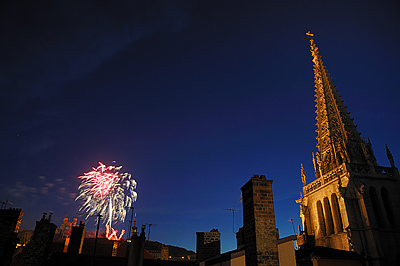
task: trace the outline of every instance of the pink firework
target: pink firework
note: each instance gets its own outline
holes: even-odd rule
[[[119,177],[118,174],[119,173],[111,172],[116,167],[110,166],[106,167],[105,165],[100,162],[98,163],[101,165],[96,168],[92,167],[93,171],[87,173],[83,173],[85,174],[77,178],[85,179],[89,182],[93,184],[93,186],[89,189],[92,191],[93,197],[100,196],[98,197],[102,197],[105,195],[114,187],[116,179]]]

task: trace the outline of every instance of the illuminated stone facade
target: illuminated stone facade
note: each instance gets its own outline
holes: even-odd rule
[[[72,222],[67,219],[69,218],[65,217],[60,227],[60,233],[64,239],[65,238],[70,237],[72,229],[72,227],[77,226],[77,218],[74,218]]]
[[[389,150],[386,146],[390,167],[385,167],[378,165],[369,139],[361,138],[347,110],[322,61],[311,34],[309,38],[314,67],[316,106],[317,134],[317,151],[313,156],[313,161],[316,180],[308,183],[303,167],[301,169],[301,176],[303,183],[303,193],[297,201],[300,205],[300,212],[303,223],[303,229],[309,240],[315,238],[315,245],[356,252],[368,255],[370,265],[396,265],[400,256],[400,175]]]
[[[169,258],[169,250],[168,246],[163,245],[161,248],[161,260],[168,260]]]

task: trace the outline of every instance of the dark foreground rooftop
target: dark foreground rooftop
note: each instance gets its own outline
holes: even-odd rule
[[[54,252],[49,259],[46,266],[72,266],[70,265],[79,266],[84,266],[91,265],[92,260],[92,256],[87,254],[74,254],[58,252]],[[96,256],[94,266],[108,266],[110,265],[115,266],[127,266],[127,259],[123,257],[101,256]],[[172,261],[164,260],[144,259],[143,266],[190,266],[195,265],[195,262],[189,261]]]

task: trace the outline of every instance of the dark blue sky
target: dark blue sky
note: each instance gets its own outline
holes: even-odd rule
[[[138,200],[135,204],[138,224],[153,223],[150,239],[195,250],[195,232],[218,228],[222,234],[222,251],[234,249],[236,245],[232,227],[232,214],[222,208],[236,208],[235,231],[242,223],[240,187],[254,174],[265,174],[273,183],[277,225],[282,237],[294,233],[289,218],[300,224],[299,207],[295,202],[301,190],[300,163],[303,163],[309,180],[314,180],[311,156],[316,144],[313,71],[308,42],[303,39],[307,30],[313,32],[324,62],[363,137],[370,137],[379,163],[388,167],[384,144],[388,143],[396,162],[400,160],[399,121],[400,6],[396,1],[119,1],[4,1],[0,5],[0,82],[1,86],[0,121],[2,125],[0,144],[1,165],[0,188],[1,201],[9,200],[25,212],[21,228],[32,228],[43,212],[54,211],[53,220],[59,226],[64,216],[74,217],[80,204],[74,201],[79,183],[76,177],[88,171],[100,161],[109,164],[114,160],[137,181]],[[88,229],[95,228],[92,218],[88,223]]]

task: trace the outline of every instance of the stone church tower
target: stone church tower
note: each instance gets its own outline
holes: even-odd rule
[[[310,43],[312,59],[314,66],[317,131],[317,150],[313,157],[313,161],[316,180],[308,181],[302,165],[301,170],[301,176],[303,183],[303,193],[297,201],[300,205],[300,212],[303,223],[303,239],[316,245],[343,250],[355,251],[366,256],[369,265],[397,265],[400,258],[400,177],[398,169],[394,166],[394,159],[386,145],[386,151],[391,167],[383,167],[378,164],[373,151],[371,141],[360,137],[355,125],[328,73],[322,61],[312,35],[307,33]]]

